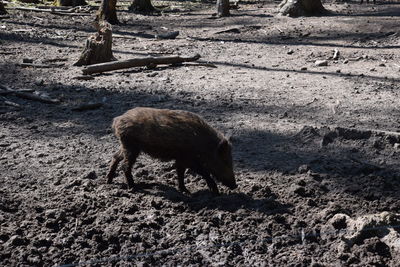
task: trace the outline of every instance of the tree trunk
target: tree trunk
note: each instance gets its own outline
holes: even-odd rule
[[[284,15],[291,16],[289,17],[307,16],[311,16],[322,15],[327,13],[327,11],[323,6],[321,2],[321,0],[283,0],[279,5],[279,14]]]
[[[229,8],[230,10],[229,0],[217,0],[217,16],[222,17],[230,16],[230,15]]]
[[[151,0],[133,0],[133,1],[129,8],[130,11],[141,13],[150,13],[155,11],[156,10],[153,5],[152,6]]]
[[[86,41],[86,46],[79,59],[74,65],[77,66],[87,65],[106,62],[112,61],[116,60],[112,53],[112,32],[111,25],[107,22],[103,21],[97,25],[98,31],[95,35],[90,36]]]
[[[55,6],[80,6],[87,5],[86,1],[84,0],[56,0],[55,2]]]
[[[0,15],[4,15],[8,13],[7,12],[2,1],[0,1]]]
[[[117,0],[102,0],[102,2],[98,11],[97,12],[96,20],[100,22],[100,21],[104,20],[108,22],[109,23],[114,25],[119,23],[116,12],[116,6]]]

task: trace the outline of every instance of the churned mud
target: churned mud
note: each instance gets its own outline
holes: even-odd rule
[[[136,15],[122,10],[118,14],[122,24],[112,28],[120,36],[113,41],[114,56],[120,60],[151,55],[192,55],[198,53],[203,57],[197,62],[174,66],[128,69],[95,75],[89,80],[79,80],[81,68],[72,66],[79,57],[87,37],[94,32],[90,16],[59,16],[54,14],[10,11],[11,17],[0,19],[0,85],[15,89],[33,89],[35,94],[44,98],[58,99],[59,103],[49,104],[20,98],[12,94],[2,95],[0,101],[0,262],[2,266],[55,266],[74,263],[113,266],[159,265],[204,266],[396,266],[400,259],[400,136],[398,132],[400,124],[400,8],[399,3],[324,5],[336,14],[332,16],[294,19],[275,16],[277,3],[242,4],[229,18],[213,18],[214,5],[190,6],[177,2],[159,16]],[[204,180],[190,172],[186,173],[186,185],[192,194],[188,196],[178,192],[176,174],[171,163],[159,162],[141,154],[134,168],[135,191],[128,191],[121,171],[112,184],[106,184],[104,178],[113,153],[119,148],[110,126],[113,118],[136,106],[183,109],[195,112],[224,133],[232,133],[233,155],[238,188],[232,191],[220,185],[221,196],[210,193]],[[181,32],[175,40],[156,40],[154,35],[172,31]],[[20,65],[24,60],[39,64],[53,64],[51,68],[24,67]],[[80,104],[99,103],[91,110],[81,110]],[[320,66],[314,65],[317,60],[327,60]]]

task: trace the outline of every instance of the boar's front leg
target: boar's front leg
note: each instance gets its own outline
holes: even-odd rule
[[[206,173],[208,174],[202,175],[204,179],[205,179],[208,186],[211,192],[216,193],[214,194],[219,194],[219,191],[217,185],[213,179],[211,178],[210,174]]]
[[[181,162],[177,161],[176,163],[176,167],[178,178],[178,187],[180,192],[185,193],[190,194],[190,193],[185,186],[184,181],[184,175],[186,168]]]
[[[211,192],[216,193],[214,194],[219,194],[219,191],[217,185],[213,179],[211,177],[209,172],[203,167],[199,164],[197,164],[193,170],[203,177],[205,179],[208,186]]]
[[[137,157],[138,157],[139,153],[139,151],[133,151],[130,149],[124,149],[124,159],[123,168],[127,184],[129,189],[133,188],[134,185],[132,173],[132,169]]]
[[[121,148],[118,152],[113,155],[113,158],[110,166],[109,171],[106,177],[107,179],[107,183],[110,184],[112,183],[112,181],[116,174],[116,170],[118,165],[123,158],[123,154]]]

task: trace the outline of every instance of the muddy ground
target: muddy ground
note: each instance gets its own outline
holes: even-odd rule
[[[136,68],[95,75],[91,81],[73,79],[81,74],[81,68],[72,66],[79,56],[87,36],[93,33],[92,16],[66,16],[10,10],[11,17],[0,19],[0,84],[15,89],[33,89],[39,96],[60,99],[59,104],[47,104],[3,94],[0,103],[0,261],[2,266],[56,266],[67,264],[118,266],[154,265],[265,266],[396,266],[400,259],[400,163],[400,109],[400,5],[396,3],[324,5],[333,12],[332,16],[295,19],[275,16],[277,3],[245,3],[228,18],[213,18],[214,5],[182,2],[154,2],[165,7],[161,16],[135,15],[121,9],[118,14],[122,24],[113,27],[114,33],[131,38],[114,38],[114,54],[119,60],[151,55],[200,54],[203,65],[161,66],[154,69]],[[220,185],[221,195],[217,196],[209,192],[204,180],[188,171],[186,183],[192,195],[188,196],[177,191],[177,179],[171,163],[163,163],[142,155],[134,167],[135,191],[128,191],[121,171],[113,184],[106,184],[104,179],[111,156],[118,148],[110,127],[112,118],[136,106],[182,109],[198,113],[219,131],[233,133],[233,155],[238,188],[232,191]],[[174,40],[155,40],[152,35],[179,29],[180,35]],[[104,103],[100,109],[75,112],[74,107],[88,102]],[[24,68],[20,65],[25,58],[39,64],[59,64],[52,68]],[[315,60],[327,60],[327,66],[315,66]],[[7,105],[4,100],[19,104],[20,108]],[[336,48],[340,53],[337,59],[332,58]]]

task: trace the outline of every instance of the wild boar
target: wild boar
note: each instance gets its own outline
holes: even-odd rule
[[[188,111],[138,107],[128,111],[122,115],[114,118],[112,126],[120,144],[120,150],[114,154],[106,179],[111,184],[119,162],[123,160],[123,171],[129,188],[133,187],[132,167],[141,151],[153,157],[165,161],[175,160],[178,179],[178,186],[180,191],[189,193],[184,184],[184,174],[186,169],[190,169],[204,178],[210,190],[215,193],[219,193],[218,188],[212,177],[231,189],[237,188],[233,170],[231,144],[222,134],[213,128],[197,115]]]

